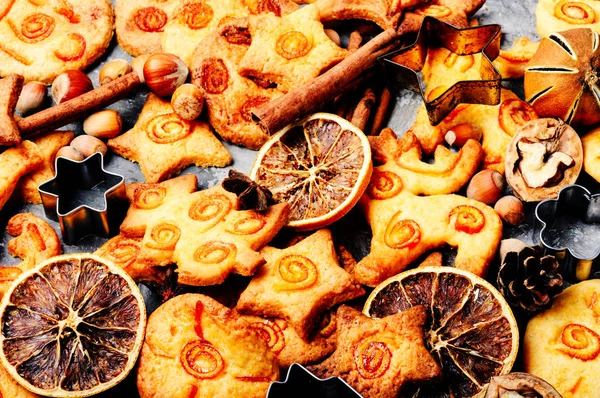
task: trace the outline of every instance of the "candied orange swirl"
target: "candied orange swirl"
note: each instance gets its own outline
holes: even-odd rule
[[[84,55],[86,48],[86,43],[85,38],[81,35],[77,33],[69,33],[62,42],[59,48],[54,51],[55,56],[59,59],[66,62],[70,61],[74,61],[80,59]]]
[[[188,211],[188,216],[192,219],[198,221],[212,221],[216,223],[222,220],[232,209],[232,203],[226,195],[220,193],[216,193],[206,197],[202,197],[195,201],[190,207]]]
[[[137,10],[133,17],[135,23],[140,30],[147,32],[162,32],[165,25],[166,25],[168,18],[165,12],[158,8],[154,7],[145,7]]]
[[[561,334],[561,342],[567,347],[559,347],[558,350],[571,357],[579,359],[583,361],[588,361],[597,358],[600,353],[600,337],[597,333],[583,325],[579,324],[568,324],[563,330]]]
[[[227,25],[234,20],[235,20],[232,16],[230,21],[226,20],[229,17],[224,17],[219,23],[220,27],[221,26],[225,25],[221,31],[221,36],[227,41],[232,44],[247,45],[248,47],[251,43],[251,35],[249,29],[245,27],[241,27],[233,25]]]
[[[452,13],[450,8],[446,6],[442,5],[430,5],[423,8],[415,10],[416,15],[427,15],[432,16],[437,18],[446,17]]]
[[[381,171],[375,170],[373,172],[371,181],[367,189],[367,194],[373,198],[373,199],[382,200],[388,199],[394,197],[402,191],[403,187],[402,179],[395,173],[388,171]]]
[[[319,336],[326,338],[330,337],[337,329],[337,323],[336,316],[335,312],[330,312],[325,315],[320,325],[322,329],[318,333]]]
[[[150,241],[146,243],[146,247],[147,246],[154,249],[163,250],[173,250],[179,240],[181,233],[179,228],[173,224],[167,223],[162,223],[152,228],[150,232]]]
[[[555,6],[554,13],[556,17],[571,24],[590,24],[595,22],[595,12],[590,6],[582,2],[575,2],[566,0],[562,0]]]
[[[387,371],[391,363],[392,354],[386,344],[382,342],[370,341],[361,341],[356,347],[354,351],[354,360],[358,371],[361,376],[366,379],[373,379],[383,376]]]
[[[252,211],[244,214],[234,221],[232,228],[227,231],[237,235],[250,235],[254,234],[258,232],[265,226],[266,222],[263,216],[257,213]]]
[[[266,320],[264,321],[259,321],[250,323],[250,327],[266,342],[268,347],[273,353],[278,354],[284,349],[285,345],[285,340],[283,332],[279,326],[273,321]]]
[[[485,217],[482,211],[475,207],[467,205],[461,205],[452,209],[449,215],[450,223],[454,223],[454,228],[458,231],[472,234],[480,232],[485,227]]]
[[[210,23],[214,16],[213,10],[208,4],[202,3],[187,3],[183,8],[182,14],[185,22],[188,27],[195,30],[200,29],[206,27]]]
[[[317,282],[318,276],[318,271],[316,265],[309,259],[301,255],[294,254],[290,254],[279,259],[277,267],[280,278],[286,283],[278,285],[279,290],[303,290],[311,287]]]
[[[312,44],[309,40],[303,33],[296,31],[291,31],[280,36],[276,44],[276,50],[279,55],[289,60],[302,57],[308,54],[312,48]]]
[[[180,357],[180,361],[185,371],[192,376],[201,379],[212,379],[218,376],[225,368],[225,362],[219,351],[209,342],[205,340],[195,340],[187,343],[181,352]]]
[[[159,115],[151,119],[147,126],[146,132],[149,138],[154,142],[158,144],[166,144],[175,142],[184,138],[189,135],[191,131],[190,125],[187,121],[181,120],[174,112],[169,114]]]
[[[123,237],[119,239],[112,242],[107,249],[107,256],[110,260],[119,265],[124,267],[134,262],[140,250],[140,246],[138,242],[134,240]]]
[[[252,96],[244,102],[240,108],[240,114],[245,121],[249,122],[253,122],[251,113],[253,109],[257,108],[262,105],[271,101],[267,96]]]
[[[207,93],[214,94],[220,94],[228,88],[229,76],[227,67],[222,59],[210,57],[205,60],[202,65],[200,73],[201,86]]]
[[[516,133],[517,129],[526,123],[531,120],[538,119],[538,116],[534,108],[529,104],[519,99],[508,99],[500,104],[498,120],[501,127],[508,135],[512,136]]]
[[[218,241],[209,241],[198,247],[194,253],[193,257],[194,261],[205,264],[219,264],[228,259],[232,262],[235,258],[238,250],[234,244]]]
[[[42,13],[37,13],[33,14],[30,14],[22,20],[20,32],[11,22],[10,25],[13,31],[19,38],[21,40],[27,43],[35,43],[43,40],[49,36],[53,31],[55,27],[55,21],[53,17]]]
[[[167,192],[167,190],[159,185],[155,184],[140,184],[134,191],[133,200],[133,204],[136,208],[143,209],[153,209],[161,205],[163,202]]]
[[[387,246],[394,249],[412,248],[413,247],[420,242],[421,236],[421,232],[419,224],[414,221],[409,219],[396,221],[400,213],[398,211],[392,218],[386,229],[384,236],[384,241]]]

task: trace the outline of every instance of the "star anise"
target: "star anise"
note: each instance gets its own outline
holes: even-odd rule
[[[264,188],[252,180],[242,173],[235,170],[230,170],[229,177],[223,180],[222,185],[224,189],[237,195],[239,200],[239,210],[248,210],[265,211],[269,206],[277,203],[268,189]]]

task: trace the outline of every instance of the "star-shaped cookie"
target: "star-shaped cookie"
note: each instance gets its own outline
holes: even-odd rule
[[[208,123],[201,121],[188,121],[181,119],[174,113],[170,103],[153,94],[149,93],[145,104],[134,127],[127,132],[108,141],[108,146],[116,153],[126,158],[139,163],[146,182],[153,183],[159,182],[172,176],[191,164],[201,167],[207,167],[212,166],[223,167],[231,163],[232,159],[229,153],[219,140],[214,136]]]
[[[342,305],[337,312],[338,325],[337,346],[336,351],[322,363],[308,368],[320,378],[339,376],[366,398],[395,398],[406,382],[427,381],[442,374],[440,367],[425,347],[423,330],[426,320],[426,309],[421,306],[413,307],[406,311],[379,319],[369,318],[353,308]]]
[[[39,204],[42,203],[40,195],[38,191],[38,186],[54,177],[54,163],[56,154],[60,148],[69,144],[74,137],[74,133],[67,131],[58,131],[32,140],[38,147],[42,155],[43,160],[43,164],[30,173],[22,177],[19,182],[12,195],[12,199],[19,202]]]
[[[132,235],[138,235],[143,230],[143,237],[137,261],[148,266],[163,266],[173,263],[177,263],[180,283],[198,286],[220,284],[232,272],[250,277],[265,260],[257,251],[267,244],[287,222],[290,207],[286,202],[271,206],[263,213],[250,210],[238,212],[238,200],[235,195],[226,191],[219,185],[206,190],[190,193],[186,192],[192,184],[188,181],[174,180],[160,184],[138,184],[128,187],[128,196],[133,199],[132,204],[122,225],[122,232],[132,231]]]
[[[363,295],[364,291],[354,280],[352,276],[339,266],[330,230],[320,230],[295,245],[282,250],[270,247],[265,248],[260,252],[268,262],[260,268],[240,297],[236,309],[241,313],[281,318],[289,321],[303,339],[307,340],[317,318],[327,309],[337,304]]]
[[[432,16],[460,28],[469,27],[469,18],[483,6],[486,0],[430,0],[406,12],[398,29],[399,34],[406,34],[416,32],[419,30],[425,16]]]
[[[37,145],[31,141],[25,140],[19,144],[6,150],[0,154],[0,211],[11,196],[16,186],[19,179],[35,170],[43,164],[43,159],[42,154]]]
[[[287,92],[313,79],[346,57],[347,51],[337,46],[326,34],[323,26],[319,19],[319,10],[315,4],[311,4],[283,17],[278,17],[271,14],[249,17],[250,31],[252,38],[252,44],[242,59],[238,70],[241,75],[276,84],[281,91]]]
[[[203,40],[201,45],[197,47],[192,58],[191,71],[192,82],[204,92],[210,123],[216,131],[224,140],[253,149],[259,149],[269,136],[252,120],[251,110],[284,94],[277,89],[260,87],[253,80],[243,77],[237,72],[237,68],[250,45],[251,39],[247,19],[236,19],[220,27]]]

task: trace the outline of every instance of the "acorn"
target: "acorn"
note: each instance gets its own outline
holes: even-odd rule
[[[97,152],[99,152],[105,155],[108,149],[105,143],[99,139],[90,135],[83,134],[76,137],[71,141],[70,146],[80,152],[84,158],[84,159],[88,157]]]
[[[504,222],[513,226],[519,226],[523,221],[525,216],[524,211],[524,207],[522,201],[515,197],[516,196],[508,195],[499,199],[496,203],[494,209],[499,215]]]
[[[467,188],[467,197],[471,199],[477,200],[486,204],[491,205],[495,203],[501,197],[505,187],[504,177],[497,171],[489,169],[484,169],[473,176]]]
[[[107,84],[114,80],[123,76],[133,70],[127,60],[123,59],[115,59],[106,63],[101,69],[99,73],[99,81],[101,85]]]
[[[56,77],[52,84],[51,90],[51,94],[54,101],[57,104],[64,102],[90,91],[94,89],[91,79],[84,73],[78,70],[69,70]]]
[[[43,104],[45,100],[46,96],[46,85],[40,82],[33,81],[24,85],[20,94],[16,107],[17,112],[22,114],[26,114],[34,111],[40,108]]]
[[[122,130],[122,120],[120,115],[117,111],[108,109],[97,112],[87,117],[83,123],[83,130],[88,135],[103,139],[112,138],[120,134]]]
[[[143,70],[144,79],[145,83],[152,92],[160,97],[166,98],[171,96],[179,86],[186,82],[189,71],[187,67],[183,61],[175,55],[166,53],[158,53],[150,56],[144,65]]]
[[[199,117],[202,111],[204,102],[204,97],[202,91],[197,86],[187,83],[177,88],[173,94],[171,101],[171,104],[175,113],[182,119],[187,120],[193,120]]]

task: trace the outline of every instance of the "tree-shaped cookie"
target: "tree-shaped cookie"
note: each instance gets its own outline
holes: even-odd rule
[[[260,268],[240,297],[236,309],[242,313],[282,318],[290,322],[300,336],[306,341],[318,317],[326,310],[334,305],[363,295],[364,291],[354,280],[351,275],[339,266],[330,230],[320,230],[295,245],[282,250],[266,246],[261,252],[268,262]]]
[[[179,118],[174,112],[169,101],[164,100],[152,93],[149,93],[145,104],[134,127],[125,133],[108,141],[108,146],[116,153],[126,158],[139,163],[143,174],[147,182],[154,183],[167,179],[191,164],[201,167],[215,166],[224,167],[233,160],[226,149],[214,135],[208,123],[201,121],[189,121]]]

